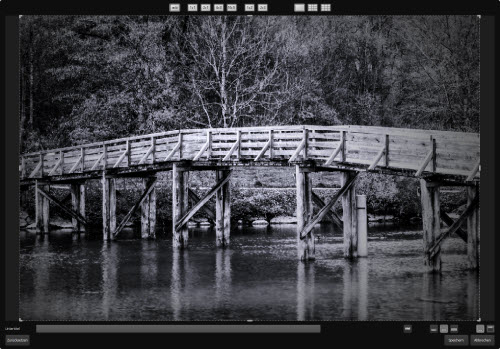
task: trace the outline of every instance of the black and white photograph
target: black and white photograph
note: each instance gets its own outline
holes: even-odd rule
[[[19,17],[19,280],[19,316],[21,321],[76,320],[109,321],[403,321],[476,321],[480,316],[479,288],[480,194],[480,23],[477,15],[335,16],[266,16],[256,13],[252,16],[240,15],[140,15],[24,15]]]

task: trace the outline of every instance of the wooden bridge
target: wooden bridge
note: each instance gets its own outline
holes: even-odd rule
[[[173,192],[173,242],[175,247],[187,247],[188,241],[187,223],[199,209],[207,210],[206,204],[212,196],[216,196],[215,220],[217,246],[229,245],[230,215],[230,189],[229,184],[232,167],[259,166],[296,166],[298,238],[299,257],[304,260],[314,259],[314,244],[313,227],[326,216],[337,217],[332,210],[334,204],[342,197],[343,211],[342,221],[333,220],[344,229],[344,253],[346,257],[357,257],[357,235],[355,182],[359,173],[363,171],[420,178],[424,243],[425,265],[431,270],[440,270],[440,243],[448,236],[456,232],[468,245],[468,256],[471,267],[476,268],[478,264],[479,196],[480,162],[480,134],[471,133],[358,126],[269,126],[265,127],[209,129],[189,129],[138,136],[24,154],[20,156],[20,185],[36,185],[36,223],[38,230],[47,232],[49,228],[49,201],[56,205],[73,218],[74,229],[82,231],[87,223],[85,219],[85,180],[102,179],[103,198],[103,237],[107,240],[118,236],[135,211],[141,209],[141,235],[146,238],[155,236],[156,208],[155,173],[163,171],[172,171]],[[116,219],[116,199],[115,178],[138,177],[144,178],[144,192],[118,225]],[[468,186],[468,207],[458,220],[454,221],[439,207],[439,186]],[[325,204],[311,191],[310,172],[341,171],[342,177],[341,189]],[[217,184],[200,199],[189,188],[189,171],[216,171]],[[69,208],[50,194],[50,184],[69,184],[73,207]],[[313,202],[323,207],[314,215]],[[450,227],[447,231],[441,232],[441,221]],[[460,227],[467,220],[467,233]]]

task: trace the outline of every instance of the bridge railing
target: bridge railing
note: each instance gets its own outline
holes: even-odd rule
[[[20,175],[22,179],[43,177],[141,165],[150,165],[163,162],[184,160],[203,161],[209,160],[223,163],[249,161],[279,161],[300,162],[306,160],[313,160],[319,165],[332,166],[341,163],[352,164],[372,170],[382,167],[415,171],[416,176],[429,172],[466,176],[470,180],[479,178],[480,139],[479,134],[470,133],[360,126],[267,126],[262,127],[219,129],[187,129],[112,140],[25,154],[20,155]]]

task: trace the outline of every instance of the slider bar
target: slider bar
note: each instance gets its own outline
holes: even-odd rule
[[[262,325],[258,324],[252,325],[243,324],[227,325],[217,325],[213,324],[205,325],[147,325],[140,324],[130,325],[121,325],[117,324],[103,325],[94,324],[70,325],[55,325],[36,325],[36,332],[39,333],[320,333],[321,329],[320,325],[275,325],[271,324],[267,325]]]

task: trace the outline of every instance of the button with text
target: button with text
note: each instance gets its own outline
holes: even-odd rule
[[[408,325],[404,325],[403,332],[406,333],[412,333],[412,325],[406,324]]]
[[[30,344],[30,336],[28,335],[6,335],[5,338],[5,345],[8,346],[29,346]]]
[[[447,346],[468,346],[469,344],[469,339],[468,335],[445,335],[444,338],[444,345]]]
[[[471,335],[471,346],[494,346],[495,344],[494,335]]]

